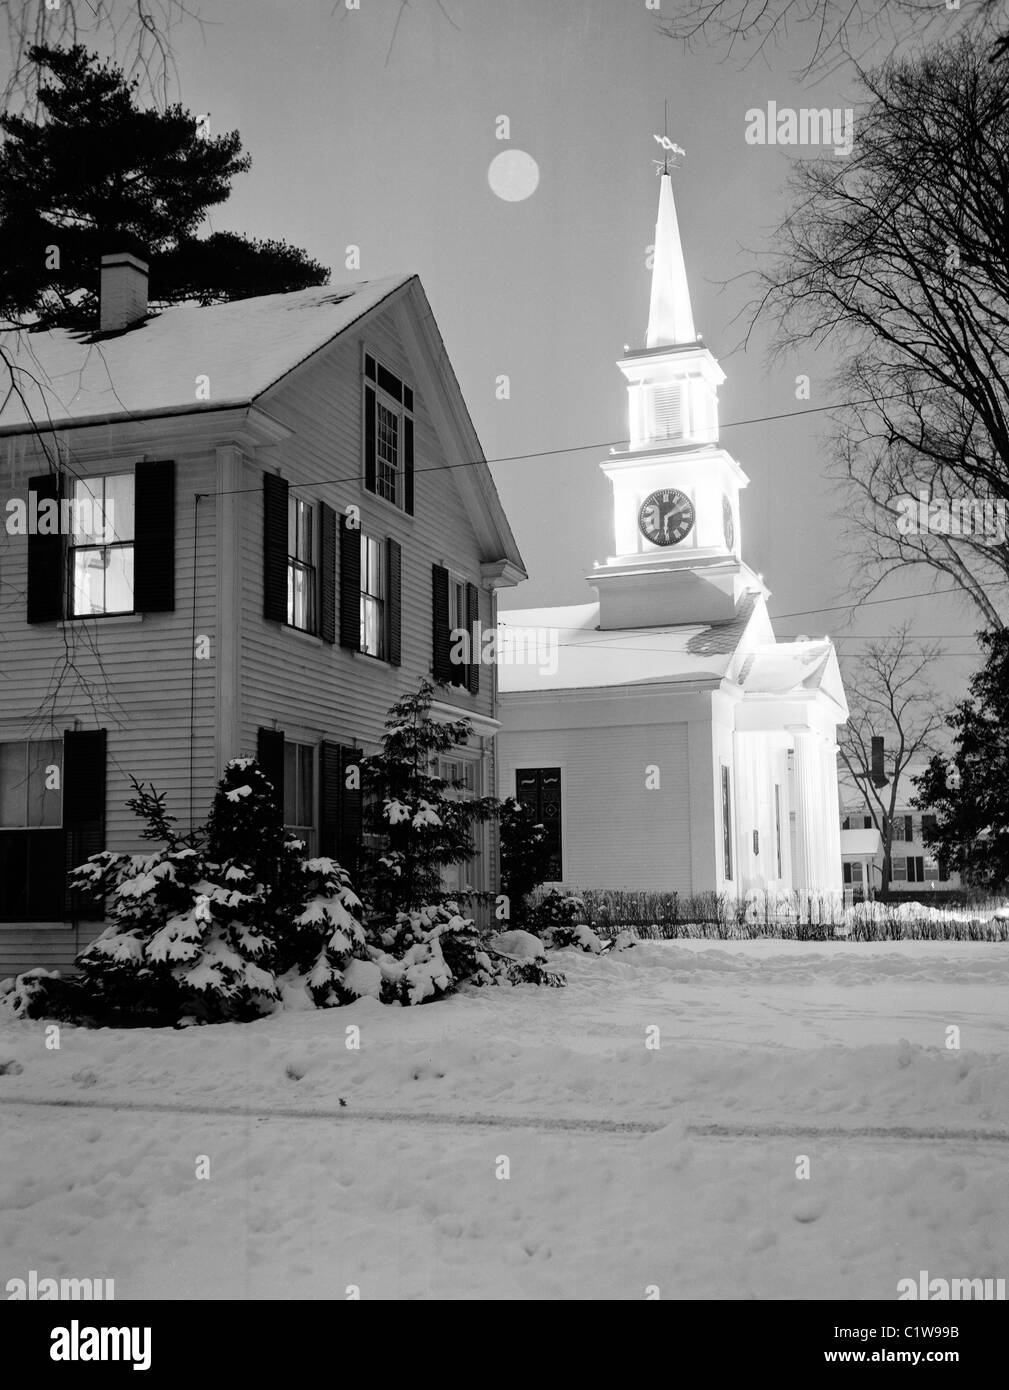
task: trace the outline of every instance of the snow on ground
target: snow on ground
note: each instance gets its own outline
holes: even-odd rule
[[[46,1050],[42,1023],[0,1024],[0,1060],[23,1067],[0,1075],[0,1277],[114,1277],[118,1297],[344,1297],[347,1284],[381,1298],[640,1298],[655,1284],[663,1297],[894,1297],[900,1277],[1009,1277],[1009,1205],[1002,1199],[1009,1132],[1009,946],[948,942],[829,943],[688,941],[643,943],[616,957],[558,953],[568,989],[485,989],[409,1010],[362,1000],[347,1009],[283,1013],[255,1024],[172,1030],[62,1030],[59,1051]],[[796,1180],[796,1157],[810,1157],[811,1180]],[[346,1048],[348,1025],[360,1027],[360,1050]],[[196,1179],[198,1156],[210,1158],[210,1180]],[[948,1027],[960,1028],[960,1051],[946,1048]],[[16,1103],[69,1100],[85,1109]],[[120,1107],[179,1106],[181,1114]],[[929,1139],[939,1129],[966,1137]]]

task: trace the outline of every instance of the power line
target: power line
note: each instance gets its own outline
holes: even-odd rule
[[[415,474],[552,457],[565,454],[629,445],[629,440],[620,438],[490,458],[467,459],[457,463],[436,464],[415,468]],[[721,423],[718,430],[796,419],[827,411],[874,404],[899,398],[899,393],[889,396],[844,402],[834,402],[800,411],[793,411]],[[289,484],[292,489],[311,488],[329,484],[360,481],[361,476],[359,472],[318,479],[305,483]],[[207,497],[220,497],[260,491],[256,486],[202,494]]]

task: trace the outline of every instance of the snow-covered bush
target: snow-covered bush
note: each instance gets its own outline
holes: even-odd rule
[[[145,820],[144,839],[167,838],[166,846],[149,854],[97,854],[71,875],[73,886],[104,897],[112,922],[77,960],[87,998],[105,1014],[163,1022],[189,1016],[206,1019],[251,1018],[269,1010],[280,996],[279,977],[303,983],[317,1006],[346,1002],[357,994],[342,987],[343,974],[355,956],[365,959],[365,935],[359,919],[360,904],[343,869],[330,858],[305,858],[303,843],[286,836],[273,790],[253,759],[230,762],[217,791],[206,830],[183,838],[175,834],[159,793],[138,786],[129,807]]]

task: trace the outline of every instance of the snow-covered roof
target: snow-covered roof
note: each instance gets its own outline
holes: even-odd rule
[[[281,378],[415,277],[400,275],[351,285],[316,287],[291,293],[267,295],[210,306],[187,304],[165,307],[137,326],[111,336],[64,330],[0,332],[0,348],[16,368],[16,389],[0,396],[0,433],[65,422],[212,410],[250,404]],[[209,377],[209,400],[197,400],[197,376]]]
[[[503,694],[542,690],[605,687],[634,684],[700,681],[718,682],[727,675],[746,632],[763,603],[748,595],[740,604],[736,616],[726,622],[613,630],[599,630],[599,603],[559,607],[508,610],[500,616],[499,691]]]

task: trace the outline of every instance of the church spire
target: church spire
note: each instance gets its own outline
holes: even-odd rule
[[[694,326],[680,236],[669,173],[665,169],[660,176],[660,192],[654,251],[650,304],[646,348],[696,343],[697,337]]]

